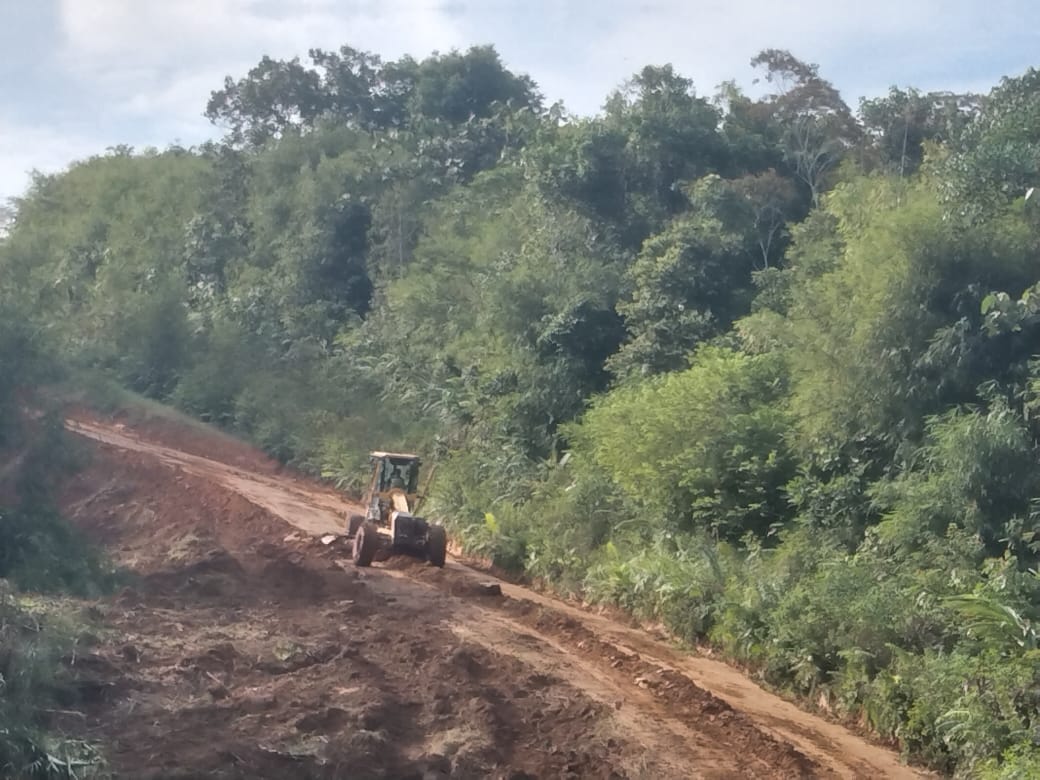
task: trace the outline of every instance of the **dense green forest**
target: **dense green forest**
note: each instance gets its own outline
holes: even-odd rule
[[[507,70],[492,47],[392,62],[346,47],[310,53],[310,62],[264,60],[211,95],[205,112],[227,135],[197,148],[111,149],[58,175],[35,177],[0,244],[5,360],[30,346],[76,376],[102,375],[248,437],[289,464],[354,487],[370,447],[408,447],[438,464],[432,507],[465,549],[557,589],[664,623],[682,639],[711,645],[770,682],[900,745],[908,758],[962,777],[1035,777],[1040,770],[1040,469],[1037,458],[1040,429],[1040,195],[1040,70],[1006,78],[985,96],[897,89],[852,108],[815,67],[775,49],[754,57],[765,87],[753,96],[732,82],[707,95],[670,67],[645,67],[606,99],[601,114],[581,118],[547,102],[530,79]],[[0,383],[28,382],[5,362]]]

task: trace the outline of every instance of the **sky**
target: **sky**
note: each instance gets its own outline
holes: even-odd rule
[[[699,94],[711,95],[723,80],[733,79],[752,92],[754,75],[748,61],[762,48],[786,48],[803,60],[820,64],[820,73],[835,84],[852,107],[863,97],[884,94],[891,85],[960,91],[986,91],[1003,77],[1040,65],[1040,3],[1032,0],[559,0],[0,0],[0,203],[25,191],[30,171],[57,172],[72,162],[120,144],[163,147],[173,142],[189,145],[221,135],[202,115],[209,94],[221,86],[225,75],[241,76],[265,54],[278,58],[305,57],[309,48],[335,49],[345,44],[389,59],[493,43],[509,68],[532,76],[549,103],[561,100],[571,112],[596,113],[609,92],[645,65],[669,63],[693,81]]]

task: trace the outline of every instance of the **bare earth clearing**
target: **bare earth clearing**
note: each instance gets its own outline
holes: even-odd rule
[[[503,582],[503,596],[485,596],[480,585],[490,578],[452,561],[442,571],[410,559],[394,558],[359,572],[352,567],[345,542],[322,545],[318,536],[340,532],[351,504],[329,488],[280,472],[275,464],[247,447],[201,430],[128,429],[81,415],[68,427],[93,441],[93,463],[67,486],[62,502],[68,515],[119,562],[139,575],[138,583],[96,606],[105,629],[97,644],[76,659],[87,704],[82,717],[69,713],[64,727],[107,744],[114,770],[124,778],[367,778],[502,777],[663,778],[924,777],[888,752],[763,690],[730,666],[685,654],[643,632]]]

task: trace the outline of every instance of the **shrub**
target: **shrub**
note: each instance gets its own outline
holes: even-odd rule
[[[26,606],[17,598],[5,581],[0,580],[0,775],[35,780],[98,780],[108,776],[103,758],[95,746],[83,741],[61,737],[46,730],[46,709],[62,697],[75,696],[67,668],[61,660],[74,650],[85,628],[44,602]]]

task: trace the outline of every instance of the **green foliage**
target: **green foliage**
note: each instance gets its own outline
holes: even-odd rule
[[[518,76],[505,68],[493,46],[475,46],[466,51],[432,55],[420,62],[407,55],[398,61],[384,63],[379,56],[344,46],[334,53],[312,48],[309,54],[314,67],[303,66],[297,58],[281,62],[266,56],[239,81],[227,76],[223,88],[212,93],[205,114],[213,121],[228,128],[230,143],[260,145],[294,130],[309,129],[324,118],[370,131],[434,120],[456,125],[491,115],[496,105],[537,108],[541,99],[528,76]]]
[[[52,506],[51,501],[56,485],[80,464],[80,456],[69,447],[60,417],[51,415],[29,423],[17,424],[18,436],[5,447],[0,447],[0,461],[3,465],[3,480],[0,487],[14,495],[15,501],[0,503],[0,580],[9,580],[22,590],[38,592],[70,592],[80,595],[93,595],[111,588],[116,581],[116,574],[87,542]]]
[[[4,291],[0,288],[0,400],[0,581],[9,580],[22,589],[37,591],[70,591],[84,596],[105,589],[113,582],[113,574],[102,560],[51,505],[56,486],[81,463],[81,456],[68,441],[63,425],[63,416],[44,399],[35,399],[31,392],[38,382],[58,378],[61,370],[53,360],[44,356],[42,341],[28,319],[20,319],[19,302],[4,307]]]
[[[956,144],[978,116],[982,99],[980,95],[943,92],[922,93],[912,88],[904,90],[892,86],[886,96],[872,99],[861,99],[859,113],[866,132],[872,139],[872,145],[867,150],[867,156],[875,157],[880,165],[901,176],[909,175],[919,169],[925,157],[926,146],[931,143]]]
[[[1014,609],[997,601],[991,596],[978,593],[973,593],[947,598],[947,604],[957,611],[965,621],[968,632],[988,647],[1015,652],[1032,652],[1038,649],[1037,632],[1031,621],[1025,618]]]
[[[706,538],[679,537],[672,540],[660,540],[652,547],[631,555],[623,555],[618,547],[608,543],[600,561],[589,568],[584,584],[587,596],[592,602],[617,605],[642,618],[663,621],[676,636],[688,641],[695,641],[705,636],[723,608],[723,596],[730,567],[739,564],[729,547],[716,545]]]
[[[786,387],[783,361],[775,354],[747,355],[720,348],[705,348],[698,352],[689,370],[618,389],[598,401],[571,434],[574,441],[605,469],[644,514],[647,525],[666,531],[700,528],[732,541],[749,532],[762,537],[789,514],[780,490],[792,475],[793,462],[782,437],[790,422],[780,403]]]
[[[229,426],[235,422],[236,401],[246,388],[252,375],[259,373],[249,358],[249,351],[243,347],[252,341],[256,350],[261,348],[237,321],[222,318],[213,321],[210,326],[205,350],[191,361],[191,365],[182,371],[176,384],[170,394],[170,400],[178,407],[204,421]]]
[[[184,293],[182,286],[176,282],[158,283],[145,294],[123,297],[123,306],[113,313],[107,329],[111,352],[103,358],[113,366],[115,372],[130,389],[157,397],[167,396],[175,386],[189,356],[189,328],[186,309],[183,305]]]
[[[8,579],[22,590],[37,592],[69,592],[79,595],[93,595],[111,590],[118,581],[118,576],[104,560],[74,528],[54,510],[43,506],[24,505],[18,508],[0,508],[0,537],[5,541],[0,553],[0,578]]]
[[[885,511],[879,530],[883,539],[902,548],[917,547],[953,524],[979,537],[995,554],[1007,547],[1029,553],[1037,523],[1034,504],[1040,490],[1036,469],[1031,462],[1034,449],[1023,420],[1011,410],[998,406],[987,413],[954,411],[929,420],[927,440],[908,469],[892,482],[879,484],[874,491],[874,500]]]
[[[1029,188],[1035,186],[1040,170],[1040,72],[1031,68],[1019,77],[1004,77],[985,99],[975,121],[969,125],[954,153],[936,164],[945,181],[944,188],[952,211],[976,223],[997,214],[1009,202],[1024,196]]]
[[[906,414],[918,387],[910,384],[914,357],[925,350],[930,333],[938,326],[937,316],[914,301],[927,300],[936,279],[934,266],[958,250],[954,238],[943,224],[938,202],[926,188],[903,192],[890,180],[861,178],[840,186],[828,200],[827,211],[833,218],[834,232],[796,240],[789,321],[791,342],[792,406],[805,448],[844,443],[845,436],[898,437],[918,416]]]
[[[993,656],[954,653],[946,655],[925,655],[923,663],[917,658],[912,669],[908,658],[899,670],[910,679],[916,694],[914,703],[908,709],[903,734],[905,743],[910,750],[918,749],[936,767],[950,771],[956,768],[960,775],[971,778],[990,759],[1016,747],[1020,750],[1030,744],[1038,713],[1035,695],[1030,692],[1036,685],[1035,658],[1015,663],[1002,662]]]
[[[745,216],[734,201],[734,193],[724,187],[718,176],[710,176],[691,185],[688,191],[696,206],[648,241],[627,273],[631,296],[619,304],[618,309],[625,319],[631,338],[611,361],[612,368],[620,375],[645,375],[682,367],[695,347],[728,329],[733,320],[746,311],[754,261],[749,238],[737,226]],[[743,231],[749,221],[745,217]]]
[[[54,704],[58,694],[71,695],[74,689],[61,678],[67,673],[63,658],[75,647],[76,635],[55,615],[24,607],[13,586],[37,592],[71,592],[85,596],[110,587],[115,577],[102,560],[51,506],[51,497],[57,484],[79,461],[65,439],[62,418],[32,392],[39,382],[56,378],[60,373],[58,365],[45,354],[45,343],[24,300],[0,283],[0,561],[0,776],[49,780],[106,777],[104,763],[95,745],[64,738],[47,730],[46,708]]]
[[[1000,757],[987,759],[978,767],[980,780],[1028,780],[1040,774],[1040,749],[1029,743],[1019,743],[1005,751]]]

